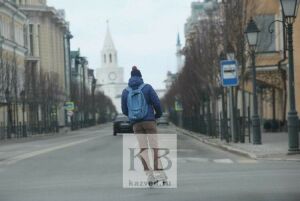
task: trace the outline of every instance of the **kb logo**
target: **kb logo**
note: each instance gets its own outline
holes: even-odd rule
[[[170,170],[172,166],[172,161],[168,155],[170,154],[170,150],[166,148],[140,148],[142,149],[136,148],[129,148],[130,154],[130,166],[129,171],[136,171],[135,166],[134,160],[138,158],[142,163],[144,170],[148,171],[152,170],[157,171],[163,171]],[[153,167],[152,169],[150,165],[150,161],[148,161],[149,157],[146,156],[149,154],[150,150],[152,151],[153,155]],[[165,159],[167,165],[168,166],[164,167],[162,165],[161,159]],[[141,150],[136,154],[135,152],[136,150]],[[158,153],[162,153],[161,155]]]
[[[149,186],[153,186],[163,188],[177,188],[177,136],[174,134],[147,134],[141,134],[131,135],[123,135],[123,188],[149,188]]]

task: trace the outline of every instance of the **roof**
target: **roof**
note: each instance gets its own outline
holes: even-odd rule
[[[109,24],[107,21],[107,29],[106,36],[104,41],[103,50],[116,50],[112,37],[110,31]]]

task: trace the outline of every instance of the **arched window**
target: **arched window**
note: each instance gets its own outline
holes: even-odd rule
[[[106,63],[106,55],[104,53],[104,63]]]
[[[109,55],[110,63],[112,63],[112,54]]]

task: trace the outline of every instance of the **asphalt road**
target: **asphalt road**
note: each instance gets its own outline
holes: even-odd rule
[[[113,136],[111,125],[104,125],[62,136],[46,137],[20,143],[0,144],[0,201],[134,201],[138,200],[179,201],[283,201],[300,201],[300,162],[277,162],[257,161],[249,159],[213,148],[184,135],[178,134],[178,187],[174,189],[123,189],[122,184],[122,135]],[[175,128],[171,127],[160,127],[160,133],[176,133]]]

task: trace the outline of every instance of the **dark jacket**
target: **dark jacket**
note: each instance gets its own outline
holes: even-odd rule
[[[151,85],[147,84],[146,85],[142,90],[143,93],[145,98],[148,105],[148,112],[144,119],[140,120],[136,122],[131,122],[134,123],[145,121],[155,121],[156,118],[160,118],[162,114],[162,111],[159,98],[154,90]],[[144,83],[142,78],[136,76],[132,76],[129,80],[128,86],[132,88],[134,90]],[[128,112],[127,99],[129,92],[125,89],[124,88],[122,95],[122,102],[121,100],[122,107],[122,111],[124,115],[128,116]]]

